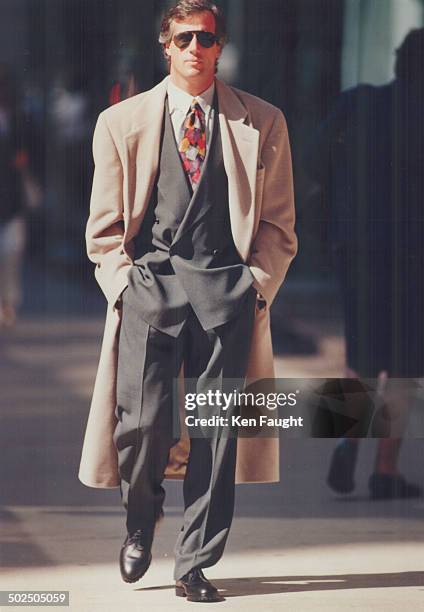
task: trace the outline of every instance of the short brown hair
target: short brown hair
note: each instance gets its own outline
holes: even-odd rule
[[[167,11],[164,16],[161,24],[159,41],[163,46],[171,42],[171,31],[172,21],[183,21],[192,14],[207,11],[211,12],[215,19],[215,32],[219,46],[223,47],[226,40],[226,28],[225,19],[221,9],[214,3],[209,0],[179,0],[176,4]]]

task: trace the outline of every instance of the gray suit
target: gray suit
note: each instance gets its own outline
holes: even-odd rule
[[[147,546],[151,544],[155,522],[160,512],[164,497],[162,482],[170,448],[175,442],[172,425],[172,405],[173,383],[183,363],[186,378],[196,379],[198,391],[212,379],[216,382],[215,388],[231,391],[225,379],[244,378],[248,359],[256,298],[252,275],[235,248],[231,232],[228,201],[228,184],[223,162],[219,123],[216,118],[199,185],[194,193],[182,167],[167,107],[165,108],[159,170],[149,209],[137,238],[135,262],[128,275],[129,285],[123,295],[123,308],[119,347],[116,414],[118,421],[114,436],[118,454],[122,497],[127,513],[128,532],[138,529],[144,530]],[[184,486],[185,511],[183,528],[177,541],[175,579],[179,578],[192,568],[214,565],[222,554],[233,516],[236,438],[223,435],[217,427],[210,438],[193,438]]]

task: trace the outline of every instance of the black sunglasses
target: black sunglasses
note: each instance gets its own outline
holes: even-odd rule
[[[179,49],[183,49],[189,46],[192,40],[194,35],[196,35],[197,40],[202,47],[207,48],[211,48],[214,44],[218,42],[218,38],[214,33],[200,30],[194,31],[185,31],[178,34],[174,35],[173,40],[175,44]]]

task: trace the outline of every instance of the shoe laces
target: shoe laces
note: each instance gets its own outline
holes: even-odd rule
[[[138,548],[144,548],[144,546],[142,543],[141,539],[143,535],[143,534],[142,530],[136,530],[135,532],[131,533],[128,537],[128,544],[132,544],[136,546]]]

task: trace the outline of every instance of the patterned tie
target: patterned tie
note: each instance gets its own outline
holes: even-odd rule
[[[202,165],[204,161],[206,152],[206,135],[205,116],[204,112],[195,98],[192,102],[184,124],[184,132],[183,137],[179,145],[179,150],[185,171],[194,189],[196,187],[200,179]]]

